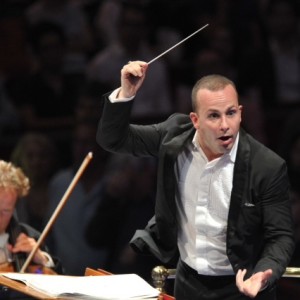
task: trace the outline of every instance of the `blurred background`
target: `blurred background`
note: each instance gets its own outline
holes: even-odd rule
[[[67,274],[82,275],[85,267],[104,268],[115,273],[135,272],[147,279],[157,261],[149,257],[137,257],[128,246],[128,242],[136,229],[145,227],[154,210],[156,160],[150,159],[137,159],[108,154],[95,144],[95,134],[101,111],[101,95],[119,87],[120,69],[130,60],[150,60],[204,25],[209,24],[205,29],[152,64],[132,114],[132,121],[145,124],[162,121],[173,112],[190,113],[190,93],[193,85],[201,76],[213,73],[225,75],[236,83],[243,109],[243,127],[256,138],[279,154],[287,161],[291,183],[291,193],[298,241],[300,237],[300,51],[299,24],[300,0],[46,0],[0,0],[0,158],[12,161],[23,168],[31,180],[32,189],[29,195],[19,203],[19,217],[41,231],[87,153],[93,151],[94,157],[50,234],[48,242],[53,252],[61,258]],[[300,267],[300,254],[298,245],[290,265]]]

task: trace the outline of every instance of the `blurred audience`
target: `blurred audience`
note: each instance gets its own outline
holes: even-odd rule
[[[295,225],[295,235],[296,245],[295,250],[289,265],[292,267],[296,267],[300,268],[300,258],[299,254],[300,246],[300,191],[299,184],[298,186],[291,189],[292,210],[293,212],[294,219]],[[299,181],[298,184],[300,183]]]
[[[17,203],[16,209],[18,214],[19,220],[28,224],[42,232],[44,228],[45,214],[48,208],[49,200],[48,191],[49,183],[55,172],[57,172],[60,166],[59,154],[56,145],[52,139],[45,134],[34,132],[26,132],[20,139],[13,150],[11,156],[11,160],[16,166],[21,168],[31,181],[31,188],[30,193]]]
[[[258,107],[262,108],[265,118],[265,122],[269,145],[275,150],[279,142],[277,133],[274,130],[274,124],[285,122],[287,115],[293,111],[296,107],[300,107],[300,54],[299,31],[299,8],[297,2],[293,0],[272,0],[267,3],[265,10],[261,12],[259,25],[260,27],[260,34],[258,47],[249,47],[248,50],[242,53],[239,66],[238,83],[241,92],[247,95],[249,91],[257,96]]]
[[[94,20],[94,25],[96,33],[96,38],[101,41],[102,44],[106,46],[116,42],[118,39],[118,31],[117,33],[118,22],[121,13],[122,1],[118,0],[103,0],[99,6],[96,13]]]
[[[62,29],[66,37],[66,57],[65,66],[69,72],[80,71],[80,72],[84,70],[88,57],[93,50],[94,52],[94,38],[92,29],[85,13],[77,1],[67,0],[40,0],[32,3],[25,11],[25,17],[27,22],[31,25],[36,25],[42,22],[50,22],[59,25]]]
[[[19,118],[17,110],[13,102],[9,99],[1,81],[0,82],[0,135],[2,136],[17,130],[19,127]]]
[[[101,111],[101,104],[99,100],[99,95],[102,95],[108,91],[109,91],[109,87],[103,84],[98,82],[90,81],[83,86],[82,90],[79,94],[77,101],[74,108],[74,122],[78,122],[86,120],[91,120],[98,121],[100,117]]]
[[[73,275],[84,275],[86,267],[95,268],[105,268],[109,254],[108,246],[94,247],[89,244],[86,237],[86,228],[95,213],[97,208],[103,200],[102,192],[108,153],[104,151],[97,145],[95,140],[97,125],[93,120],[88,121],[83,121],[76,124],[73,133],[70,152],[72,158],[72,162],[70,166],[61,170],[55,174],[49,186],[49,194],[50,200],[49,205],[48,216],[50,217],[63,197],[80,166],[88,153],[92,152],[93,158],[82,174],[74,189],[70,194],[68,200],[58,216],[48,236],[48,244],[53,253],[59,256],[63,262],[66,274]],[[101,230],[96,227],[90,230],[96,231]],[[107,230],[107,227],[102,229]]]
[[[250,48],[245,53],[241,62],[240,83],[244,89],[247,85],[251,84],[261,91],[261,99],[265,107],[269,108],[290,105],[300,103],[300,88],[298,83],[300,79],[299,62],[300,45],[299,40],[299,18],[298,20],[299,9],[294,0],[274,0],[269,2],[267,8],[262,12],[261,19],[261,39],[260,48]]]
[[[36,68],[30,75],[25,78],[15,78],[7,82],[7,86],[11,96],[18,107],[23,124],[24,130],[43,130],[49,133],[53,132],[60,133],[64,130],[69,129],[72,123],[73,117],[72,111],[82,85],[84,84],[84,75],[81,73],[67,73],[64,68],[65,46],[65,36],[61,27],[55,24],[47,22],[36,24],[36,25],[30,29],[28,36],[36,62]]]
[[[121,12],[119,16],[117,30],[117,39],[95,55],[91,60],[87,69],[87,76],[89,80],[98,81],[112,88],[119,85],[119,71],[122,66],[132,59],[137,58],[145,61],[149,61],[154,57],[154,53],[150,47],[148,38],[149,30],[149,22],[146,10],[143,6],[134,4],[123,4]],[[163,117],[173,111],[173,107],[171,99],[169,76],[167,72],[167,67],[162,58],[151,65],[149,69],[147,81],[145,82],[144,87],[137,96],[141,98],[136,104],[133,109],[133,118]]]
[[[293,189],[297,189],[300,185],[300,130],[292,135],[291,135],[289,140],[286,141],[288,141],[288,145],[286,147],[286,153],[282,153],[284,158],[286,159],[290,181],[291,186]]]
[[[161,262],[151,256],[146,257],[136,254],[129,245],[129,241],[133,235],[136,229],[145,227],[147,222],[153,215],[155,202],[156,166],[156,162],[152,159],[147,158],[140,160],[127,156],[120,157],[118,154],[112,156],[111,160],[108,164],[106,180],[104,187],[103,200],[97,209],[96,213],[90,222],[86,232],[87,238],[90,243],[95,246],[104,245],[109,245],[110,251],[110,256],[107,268],[111,272],[116,274],[129,273],[136,273],[148,281],[151,281],[151,270]],[[103,230],[109,226],[109,231]],[[93,230],[93,228],[98,228],[98,230]]]

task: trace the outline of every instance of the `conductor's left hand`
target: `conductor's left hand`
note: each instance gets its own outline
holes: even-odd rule
[[[257,295],[260,290],[265,288],[267,284],[268,280],[272,275],[272,271],[273,270],[269,269],[263,272],[258,272],[254,274],[249,278],[244,281],[244,277],[246,273],[246,269],[242,270],[237,271],[236,279],[236,284],[240,292],[244,294],[249,297],[253,298]]]

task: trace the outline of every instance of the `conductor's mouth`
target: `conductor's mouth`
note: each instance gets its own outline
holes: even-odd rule
[[[233,138],[233,136],[229,135],[231,136],[223,136],[219,137],[220,140],[225,141],[226,141]]]
[[[222,136],[218,138],[221,142],[222,146],[226,146],[225,147],[231,144],[232,142],[233,144],[233,136],[231,135],[227,135],[229,136]]]

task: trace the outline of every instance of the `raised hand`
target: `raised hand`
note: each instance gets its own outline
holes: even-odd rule
[[[136,94],[143,82],[145,78],[147,67],[148,69],[148,65],[146,62],[140,61],[132,61],[134,62],[130,62],[123,67],[121,71],[121,88],[117,97],[118,98],[129,98],[136,95]]]

